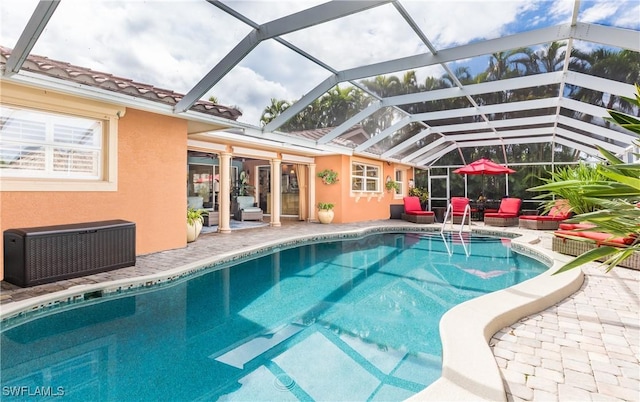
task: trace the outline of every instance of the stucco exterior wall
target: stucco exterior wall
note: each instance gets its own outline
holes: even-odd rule
[[[334,213],[334,222],[343,223],[384,219],[390,219],[390,204],[402,204],[402,199],[394,197],[393,193],[388,192],[384,187],[384,181],[387,176],[394,178],[394,170],[397,166],[393,163],[389,164],[375,160],[339,155],[316,157],[316,172],[320,172],[325,169],[332,169],[338,172],[338,182],[334,184],[324,184],[320,178],[316,178],[316,202],[330,202],[335,204]],[[351,192],[351,165],[354,160],[381,167],[382,177],[381,191],[377,193],[369,193],[359,194]],[[408,175],[405,174],[404,192],[408,187]],[[408,167],[401,167],[407,170]]]
[[[186,197],[187,122],[181,119],[153,114],[132,109],[127,109],[125,116],[118,120],[118,179],[117,191],[80,191],[76,192],[56,191],[0,192],[0,229],[42,226],[119,219],[136,222],[136,255],[163,250],[184,247],[186,243],[185,211]],[[4,260],[2,259],[0,276],[4,278]]]

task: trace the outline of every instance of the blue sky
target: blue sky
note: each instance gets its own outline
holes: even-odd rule
[[[249,27],[202,0],[141,1],[63,0],[32,53],[184,93],[192,87],[250,31]],[[549,1],[436,1],[400,1],[437,49],[508,35],[525,30],[569,22],[574,2],[565,0]],[[393,6],[388,4],[344,19],[323,24],[307,30],[286,35],[285,39],[337,69],[352,68],[375,62],[426,52],[426,47],[406,26]],[[257,125],[262,111],[271,98],[294,100],[299,98],[330,75],[327,71],[277,43],[270,42],[261,44],[212,89],[207,95],[215,95],[223,105],[238,105],[244,112],[241,121]],[[580,21],[640,30],[640,0],[624,1],[582,1]],[[12,48],[36,5],[37,0],[1,0],[0,5],[0,44]],[[301,0],[290,2],[262,1],[230,1],[225,3],[260,24],[320,3]],[[475,74],[487,66],[487,59],[480,58],[460,63],[469,63]],[[443,74],[440,67],[420,69],[419,78]]]

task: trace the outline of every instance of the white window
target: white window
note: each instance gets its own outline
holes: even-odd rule
[[[380,192],[380,172],[381,170],[379,166],[370,165],[358,162],[353,162],[352,165],[351,179],[352,183],[352,191],[357,192]]]
[[[0,109],[0,174],[5,177],[40,178],[63,178],[96,180],[101,178],[103,138],[103,122],[99,120],[67,116],[2,105]]]
[[[404,171],[402,170],[395,170],[395,182],[397,183],[398,187],[396,190],[396,195],[403,195],[404,193],[404,188],[403,190],[404,182]]]

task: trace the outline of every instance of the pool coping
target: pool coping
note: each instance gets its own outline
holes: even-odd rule
[[[575,269],[553,277],[550,275],[571,258],[537,246],[539,239],[536,235],[511,233],[496,228],[490,229],[473,227],[471,231],[480,234],[504,237],[512,237],[511,246],[516,251],[544,262],[551,267],[542,274],[512,287],[473,299],[454,307],[443,316],[440,323],[440,333],[443,350],[442,376],[435,382],[410,398],[409,401],[440,400],[477,400],[506,401],[506,393],[501,375],[489,344],[492,334],[522,318],[543,310],[569,296],[579,289],[585,278],[581,270]],[[299,244],[361,237],[373,233],[406,232],[439,232],[440,225],[408,226],[374,226],[280,239],[209,257],[168,270],[135,278],[130,278],[73,286],[67,289],[0,306],[0,318],[4,324],[10,320],[15,321],[17,325],[53,311],[60,307],[77,305],[81,302],[94,297],[122,295],[176,282],[202,272],[218,269],[238,260],[259,256],[277,249],[293,247]]]

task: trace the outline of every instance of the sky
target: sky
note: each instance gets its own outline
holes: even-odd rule
[[[250,27],[203,0],[130,0],[126,1],[80,0],[62,0],[32,53],[185,94],[195,85],[244,37],[251,31]],[[465,1],[401,0],[400,4],[408,11],[437,50],[538,28],[570,22],[574,1],[469,0]],[[389,3],[358,14],[285,35],[284,39],[337,70],[428,52],[427,48],[403,21],[395,7]],[[272,98],[296,100],[330,76],[330,72],[274,41],[267,41],[260,44],[203,97],[215,96],[222,105],[239,107],[244,115],[238,120],[258,126],[261,114]],[[640,30],[640,0],[603,0],[581,2],[580,21]],[[300,0],[296,1],[223,1],[259,25],[324,2]],[[13,49],[38,0],[1,0],[0,5],[0,45]],[[417,69],[419,81],[431,75],[440,76],[445,72],[440,66]],[[486,68],[487,57],[460,62],[478,72]]]

